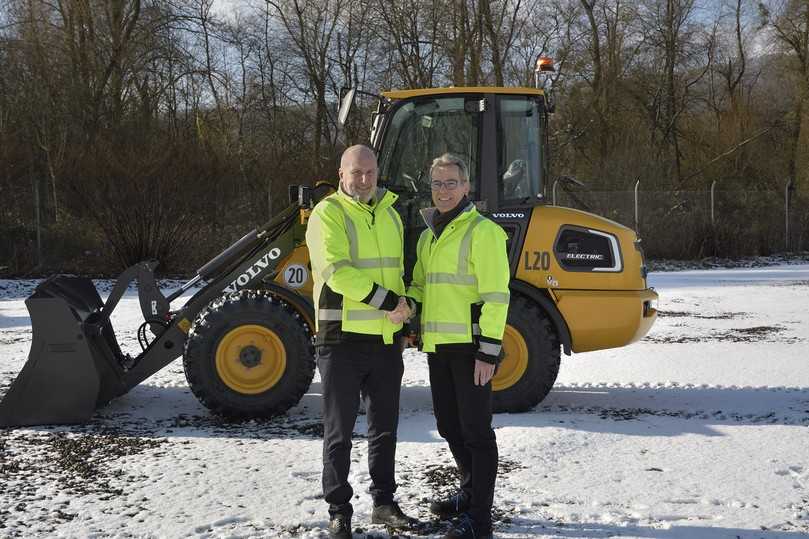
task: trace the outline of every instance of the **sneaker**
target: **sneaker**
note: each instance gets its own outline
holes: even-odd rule
[[[404,514],[397,503],[394,502],[389,504],[375,506],[372,511],[371,520],[372,524],[382,524],[395,529],[410,529],[414,527],[418,524],[418,520]]]
[[[475,521],[466,513],[463,513],[458,519],[453,526],[445,536],[445,539],[493,539],[492,528],[490,523],[483,524]]]
[[[337,513],[331,516],[329,523],[328,529],[331,539],[352,539],[351,524],[351,516]]]
[[[436,500],[430,503],[430,512],[438,516],[440,520],[448,520],[464,513],[469,509],[469,500],[461,492],[444,500]]]

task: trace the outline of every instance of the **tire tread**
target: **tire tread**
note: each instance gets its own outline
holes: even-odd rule
[[[311,329],[301,316],[290,305],[267,291],[255,290],[246,290],[225,295],[215,300],[198,314],[190,331],[184,350],[183,363],[187,381],[191,390],[198,400],[215,414],[233,419],[270,418],[284,413],[297,404],[309,388],[314,375],[315,365],[313,356],[312,335]],[[219,384],[212,384],[208,378],[212,374],[205,369],[211,369],[211,358],[206,356],[219,340],[222,327],[226,327],[244,313],[265,314],[294,342],[283,342],[287,349],[288,367],[291,363],[297,367],[292,380],[286,383],[287,392],[276,399],[272,406],[260,408],[252,406],[247,408],[236,406],[226,399]],[[291,347],[298,356],[294,362],[289,362]],[[279,335],[284,341],[285,336]]]
[[[494,393],[493,406],[495,413],[507,412],[517,413],[531,410],[543,400],[551,390],[557,378],[561,362],[560,341],[552,322],[543,310],[534,302],[519,294],[512,294],[508,323],[517,329],[521,326],[532,330],[522,334],[529,349],[529,365],[523,378],[509,388]]]

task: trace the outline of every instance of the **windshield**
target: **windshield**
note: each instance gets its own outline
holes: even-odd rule
[[[468,98],[455,96],[431,98],[407,103],[396,110],[387,128],[380,158],[380,180],[393,191],[417,193],[421,206],[431,206],[429,169],[433,159],[447,152],[451,152],[466,160],[470,170],[470,196],[473,200],[478,189],[478,139],[480,119],[480,98]]]
[[[498,192],[501,206],[510,203],[523,203],[537,199],[541,191],[542,162],[540,154],[541,142],[541,113],[540,104],[533,98],[525,96],[501,96],[499,103],[498,128],[500,144],[498,146]]]

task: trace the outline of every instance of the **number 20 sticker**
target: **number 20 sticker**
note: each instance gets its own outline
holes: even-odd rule
[[[287,286],[294,289],[300,288],[304,286],[308,279],[308,269],[302,265],[294,264],[286,267],[284,271],[284,279]]]

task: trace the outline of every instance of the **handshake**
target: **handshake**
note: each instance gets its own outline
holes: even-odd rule
[[[397,307],[394,310],[385,312],[387,317],[393,324],[401,324],[408,320],[411,316],[412,312],[405,297],[400,297]]]

